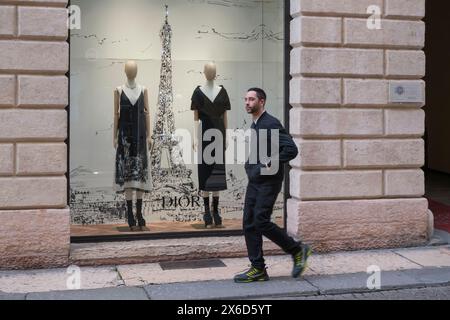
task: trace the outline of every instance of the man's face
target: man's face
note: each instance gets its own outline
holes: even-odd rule
[[[249,91],[251,92],[248,92],[245,98],[245,100],[246,110],[248,114],[255,114],[261,111],[264,107],[264,102],[266,101],[258,99],[257,94],[257,93],[253,91]]]

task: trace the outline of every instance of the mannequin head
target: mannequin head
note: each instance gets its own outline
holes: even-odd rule
[[[135,61],[131,60],[125,64],[125,72],[129,80],[133,80],[136,78],[137,74],[137,68],[138,70],[137,64]]]
[[[217,73],[216,64],[212,62],[208,63],[207,63],[204,68],[204,74],[207,80],[210,81],[214,81],[216,77]]]

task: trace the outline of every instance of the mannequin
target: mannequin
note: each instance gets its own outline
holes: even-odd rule
[[[119,193],[125,193],[127,204],[128,225],[132,231],[141,230],[147,225],[142,213],[143,194],[151,191],[152,187],[148,156],[148,151],[152,147],[149,105],[149,94],[147,89],[136,82],[138,67],[135,61],[128,61],[125,65],[125,72],[127,79],[125,84],[115,89],[114,94],[114,146],[116,153],[115,191]],[[133,196],[136,192],[136,211],[137,224],[133,212]]]
[[[205,64],[204,73],[207,82],[202,86],[197,87],[193,95],[191,108],[194,112],[194,133],[195,137],[193,147],[194,151],[198,152],[198,141],[202,141],[202,148],[201,153],[210,142],[205,142],[201,138],[206,130],[211,129],[217,129],[221,131],[223,138],[224,155],[225,154],[226,138],[226,131],[228,127],[228,118],[227,113],[231,108],[228,94],[223,86],[219,86],[215,84],[217,72],[217,68],[215,63],[212,62]],[[225,158],[222,163],[210,166],[203,164],[199,164],[199,180],[200,194],[204,201],[205,212],[204,217],[205,227],[207,228],[215,224],[216,227],[222,227],[222,219],[219,212],[220,191],[226,190]],[[211,215],[210,204],[210,193],[212,193],[213,199],[213,215]],[[202,123],[202,133],[200,138],[199,136],[200,120]]]

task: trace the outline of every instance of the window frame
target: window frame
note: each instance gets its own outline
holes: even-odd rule
[[[155,240],[195,238],[217,237],[244,236],[243,230],[238,230],[218,231],[206,229],[205,231],[197,232],[172,232],[153,234],[142,234],[106,235],[90,236],[70,236],[70,241],[72,244],[113,242],[130,241]],[[292,49],[290,42],[290,25],[292,18],[290,14],[290,1],[285,1],[284,14],[284,44],[283,48],[284,52],[284,126],[289,133],[290,113],[291,106],[289,102],[290,92],[290,81],[292,78],[290,75],[290,53]],[[70,113],[70,85],[71,79],[70,74],[71,66],[70,51],[71,30],[69,29],[68,39],[69,49],[69,70],[66,75],[69,82],[69,103],[66,109],[68,114],[67,137],[66,143],[67,145],[67,171],[66,175],[67,181],[67,205],[69,209],[71,196],[70,187],[70,132],[71,128]],[[284,229],[287,229],[287,201],[290,197],[290,166],[286,164],[284,191]],[[71,1],[69,0],[67,6],[71,6]]]

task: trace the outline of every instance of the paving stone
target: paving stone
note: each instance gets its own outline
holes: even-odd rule
[[[318,291],[306,281],[297,281],[293,279],[278,279],[267,282],[248,284],[236,284],[231,281],[218,281],[202,282],[187,284],[170,284],[164,285],[146,286],[145,289],[152,300],[202,300],[206,299],[210,300],[223,299],[245,299],[250,297],[267,296],[276,296],[289,294],[294,295],[314,295]]]
[[[75,274],[68,269],[50,269],[48,270],[14,271],[4,271],[0,272],[0,290],[9,293],[15,293],[46,292],[58,290],[61,291],[72,289],[68,287],[68,279]],[[120,279],[115,267],[103,267],[99,268],[81,268],[80,289],[96,289],[110,287],[116,287],[122,285],[123,281]]]
[[[368,282],[370,275],[366,273],[356,273],[352,274],[333,275],[310,277],[306,277],[306,280],[319,289],[321,294],[339,294],[371,291],[368,286]],[[417,280],[405,273],[395,271],[393,272],[383,272],[381,275],[381,287],[378,291],[398,288],[411,287],[419,284],[418,280]]]
[[[231,258],[229,259],[221,259],[225,267],[178,270],[163,270],[159,264],[152,264],[134,265],[118,266],[118,270],[122,278],[127,286],[138,286],[156,284],[181,283],[184,282],[195,282],[215,280],[232,280],[236,274],[243,272],[250,267],[248,258]],[[269,275],[273,278],[282,277],[290,277],[292,266],[292,258],[289,256],[268,256],[266,260]],[[315,274],[313,270],[309,269],[305,273],[305,275],[311,275]]]
[[[398,255],[391,251],[371,251],[349,252],[320,255],[313,255],[310,259],[309,264],[315,273],[324,275],[350,273],[357,273],[362,272],[366,273],[370,266],[377,266],[383,271],[390,271],[421,268],[421,266],[412,262],[405,258]]]
[[[6,301],[21,300],[25,300],[26,295],[24,294],[11,294],[0,292],[0,301]]]
[[[416,270],[412,270],[404,271],[405,274],[416,279],[418,283],[422,283],[428,285],[450,285],[450,268],[446,268],[427,268]]]
[[[371,293],[332,295],[327,295],[303,297],[289,297],[273,298],[270,300],[402,300],[450,300],[450,287],[433,287],[431,288],[409,289],[395,290]]]
[[[398,290],[392,291],[382,292],[376,295],[366,294],[362,297],[356,295],[356,299],[373,300],[420,300],[418,301],[427,300],[450,300],[450,287],[443,288],[437,287],[435,288],[409,289],[405,290]]]
[[[144,289],[140,288],[121,287],[119,288],[109,288],[89,290],[67,291],[52,292],[42,293],[34,293],[30,294],[25,298],[28,300],[112,300],[116,301],[123,300],[149,300]]]
[[[424,267],[450,267],[450,250],[448,246],[442,246],[444,247],[413,249],[409,249],[397,250],[396,252],[402,256]]]

